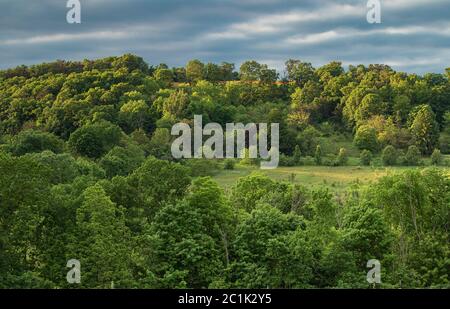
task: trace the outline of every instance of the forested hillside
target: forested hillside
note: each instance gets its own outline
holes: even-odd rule
[[[168,68],[166,64],[150,65],[135,55],[77,62],[60,61],[0,71],[0,287],[39,288],[183,288],[255,288],[372,287],[366,282],[367,260],[378,259],[382,266],[382,287],[433,287],[450,288],[450,175],[445,167],[450,165],[450,68],[443,74],[414,75],[395,71],[386,65],[354,66],[344,69],[340,62],[332,62],[319,68],[297,60],[288,60],[283,77],[264,64],[248,60],[238,69],[231,63],[213,64],[192,60],[183,68]],[[340,194],[287,181],[277,181],[261,174],[254,174],[241,178],[228,190],[222,189],[210,176],[219,170],[232,171],[236,166],[257,164],[256,159],[196,160],[173,160],[171,153],[171,127],[178,122],[192,123],[194,115],[203,115],[204,123],[280,123],[280,164],[284,166],[336,166],[355,165],[378,166],[411,166],[403,172],[389,175],[369,185],[355,184]],[[67,262],[71,258],[82,262],[81,285],[66,282]]]

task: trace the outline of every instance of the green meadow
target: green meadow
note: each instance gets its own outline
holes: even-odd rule
[[[301,184],[313,188],[327,187],[332,191],[337,192],[344,191],[353,183],[368,184],[377,180],[381,177],[411,169],[418,169],[429,168],[429,166],[409,167],[399,166],[391,167],[343,166],[339,167],[315,166],[282,167],[272,170],[262,170],[257,166],[236,165],[235,170],[222,170],[213,177],[223,188],[228,189],[232,187],[240,177],[244,177],[253,173],[260,173],[266,175],[275,180],[280,181],[286,181],[297,184]],[[445,170],[450,175],[450,167],[437,167]]]

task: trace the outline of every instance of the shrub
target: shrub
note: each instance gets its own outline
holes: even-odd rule
[[[291,167],[297,165],[295,164],[300,164],[301,162],[296,163],[294,158],[292,157],[290,157],[284,154],[280,154],[279,164],[280,166]]]
[[[293,153],[293,157],[294,165],[297,164],[299,164],[301,157],[301,153],[300,146],[298,145],[296,145]]]
[[[224,162],[224,169],[227,170],[234,170],[235,164],[235,160],[233,159],[226,159]]]
[[[394,165],[398,162],[397,161],[398,156],[397,151],[393,146],[389,145],[385,147],[382,153],[382,160],[384,165],[389,166]]]
[[[442,164],[443,158],[443,157],[440,150],[439,149],[435,149],[432,154],[431,157],[431,161],[432,165],[438,165]]]
[[[372,160],[372,152],[368,150],[363,150],[360,155],[360,159],[361,165],[368,166],[369,166]]]
[[[450,134],[448,134],[443,132],[440,137],[439,141],[440,145],[440,149],[442,153],[446,154],[450,154]]]
[[[321,165],[322,161],[322,153],[321,146],[319,145],[316,146],[315,155],[314,157],[316,165]]]
[[[197,177],[212,176],[216,174],[217,174],[219,168],[218,164],[215,160],[203,159],[189,159],[185,161],[185,165],[190,169],[190,175],[193,177]]]
[[[410,166],[419,165],[421,159],[421,155],[420,151],[417,146],[413,145],[409,147],[405,157],[405,163]]]
[[[336,165],[339,166],[343,166],[347,164],[348,160],[348,156],[347,152],[345,148],[341,148],[338,155],[336,159]]]
[[[311,166],[315,164],[315,158],[314,158],[310,156],[304,156],[306,157],[302,157],[301,160],[300,165],[309,166]]]
[[[378,149],[378,145],[376,131],[374,128],[364,125],[358,128],[355,135],[354,139],[354,143],[359,149],[364,150],[376,151]]]

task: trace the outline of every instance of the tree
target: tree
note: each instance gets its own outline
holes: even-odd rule
[[[11,142],[6,148],[13,154],[17,156],[23,155],[27,153],[41,152],[45,150],[49,150],[55,153],[63,153],[65,145],[63,141],[51,133],[34,130],[23,130],[18,135],[14,136]]]
[[[82,286],[88,288],[110,288],[112,284],[117,287],[131,287],[132,278],[131,274],[130,237],[129,231],[126,227],[122,210],[115,205],[106,194],[102,187],[98,184],[86,189],[83,194],[83,202],[76,214],[76,231],[74,237],[68,245],[68,250],[67,255],[68,259],[75,258],[79,260],[83,270],[81,282]]]
[[[434,113],[429,105],[422,105],[417,107],[417,108],[413,113],[414,118],[410,127],[410,130],[414,140],[415,144],[420,150],[423,154],[430,154],[436,146],[438,141],[439,135],[439,130],[438,125],[436,121]]]
[[[68,143],[70,148],[74,153],[91,158],[99,158],[119,143],[123,133],[119,127],[108,122],[98,122],[96,123],[88,124],[78,129],[73,133],[70,136]]]
[[[363,150],[360,155],[360,162],[361,164],[366,166],[370,165],[370,164],[372,160],[372,153],[368,150]]]
[[[135,199],[139,200],[139,205],[144,211],[147,217],[152,217],[161,206],[166,203],[172,203],[184,196],[190,183],[190,179],[187,168],[178,164],[167,161],[159,160],[153,157],[148,157],[144,163],[130,175],[127,179],[128,184],[136,191]]]
[[[129,101],[120,108],[119,117],[120,122],[126,133],[130,133],[138,129],[142,129],[148,132],[151,131],[154,125],[155,119],[154,115],[151,109],[144,100],[137,100],[133,101]]]
[[[100,165],[105,171],[108,178],[120,175],[121,176],[125,176],[129,174],[141,165],[145,158],[144,153],[138,146],[134,145],[128,145],[126,148],[117,146],[110,150],[100,161]]]
[[[232,212],[225,200],[222,192],[218,185],[208,178],[199,178],[193,182],[190,194],[174,205],[166,205],[158,212],[152,224],[152,230],[158,237],[157,255],[162,267],[154,269],[161,278],[170,273],[177,272],[183,274],[183,279],[189,287],[206,288],[218,281],[226,268],[230,258],[230,232]]]
[[[241,81],[258,81],[260,77],[261,71],[261,64],[255,61],[247,61],[241,64],[240,68],[239,77]]]
[[[35,286],[25,286],[23,281],[27,278],[20,278],[28,271],[35,273],[34,278],[39,278],[42,268],[37,265],[42,265],[42,240],[46,238],[42,231],[45,211],[50,200],[49,170],[29,157],[13,157],[0,151],[0,223],[0,248],[0,271],[2,275],[0,279],[0,284],[7,287],[30,288]],[[43,280],[37,280],[37,284]]]
[[[382,160],[385,165],[395,165],[397,161],[398,156],[397,151],[393,146],[389,145],[387,146],[386,146],[382,152]]]
[[[224,81],[228,81],[235,80],[237,77],[237,73],[233,70],[235,70],[235,64],[232,63],[222,62],[220,66],[219,66],[221,73],[221,80]]]
[[[316,72],[311,63],[301,62],[300,60],[296,60],[290,59],[285,63],[288,76],[288,79],[295,82],[299,87],[303,87],[308,81],[316,81],[317,79]]]
[[[369,150],[374,152],[378,150],[378,143],[377,139],[376,130],[375,129],[371,127],[366,125],[361,125],[363,126],[358,127],[354,138],[354,142],[355,146],[362,150]]]
[[[148,144],[149,149],[149,153],[153,156],[159,159],[172,159],[171,150],[171,143],[172,136],[170,135],[170,131],[166,128],[157,128],[154,132]]]
[[[366,95],[365,95],[360,104],[357,108],[355,112],[354,118],[358,124],[362,123],[366,120],[370,118],[372,116],[381,112],[380,107],[381,109],[381,99],[379,95],[371,93],[370,93]]]
[[[240,178],[235,185],[232,190],[231,196],[231,200],[237,208],[243,209],[250,212],[255,208],[256,204],[265,198],[269,195],[273,193],[278,193],[283,194],[287,191],[285,185],[277,183],[271,179],[266,176],[258,174],[252,174],[248,176]]]
[[[394,98],[394,102],[393,107],[394,111],[394,115],[397,123],[401,124],[405,123],[407,119],[411,109],[411,101],[409,97],[405,95],[399,95]]]
[[[434,165],[440,165],[442,162],[443,158],[441,153],[440,150],[436,149],[435,149],[432,154],[431,157],[431,163]]]
[[[173,72],[167,68],[160,68],[155,71],[154,76],[156,80],[162,82],[166,84],[169,84],[173,82],[174,80]]]
[[[204,64],[200,61],[196,59],[188,62],[186,66],[186,77],[189,82],[196,82],[200,80],[204,79]]]
[[[293,159],[295,163],[295,164],[299,164],[301,159],[301,151],[299,145],[296,145],[293,153]]]
[[[313,275],[312,269],[313,265],[313,248],[305,233],[300,227],[302,223],[300,218],[291,214],[284,214],[272,206],[265,204],[259,204],[237,227],[234,249],[237,259],[232,265],[234,282],[234,286],[249,288],[303,288],[308,287]]]
[[[207,63],[204,68],[204,79],[211,82],[217,82],[223,80],[222,71],[220,67],[216,64],[212,63]]]
[[[344,148],[340,148],[338,155],[336,159],[336,163],[338,166],[342,166],[346,165],[348,161],[348,157],[347,150]]]
[[[413,145],[409,147],[405,157],[406,160],[406,164],[412,166],[419,165],[421,159],[421,155],[420,151],[417,146]]]
[[[314,156],[316,165],[321,165],[322,161],[322,153],[321,146],[319,145],[316,146],[315,154]]]
[[[261,64],[255,61],[246,61],[241,65],[240,70],[239,77],[241,81],[260,81],[264,83],[272,83],[276,81],[278,77],[278,75],[275,70],[269,69],[266,64]]]

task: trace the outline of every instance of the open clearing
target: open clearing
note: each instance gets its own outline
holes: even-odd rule
[[[237,165],[234,170],[221,170],[218,174],[213,177],[221,186],[227,189],[234,185],[237,180],[241,177],[247,176],[253,172],[264,174],[276,180],[283,181],[287,181],[308,186],[313,188],[326,187],[333,191],[340,191],[344,190],[351,184],[357,182],[365,184],[376,181],[378,179],[391,173],[395,173],[409,169],[422,169],[427,167],[367,167],[351,166],[337,167],[315,166],[282,167],[272,170],[261,170],[257,167],[253,167]],[[444,170],[450,175],[450,167],[438,167]]]

